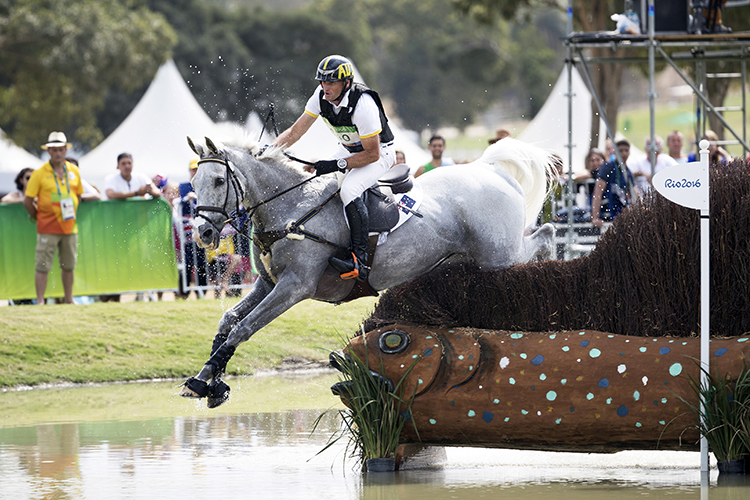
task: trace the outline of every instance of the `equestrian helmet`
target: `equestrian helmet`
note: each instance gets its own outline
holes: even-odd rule
[[[336,81],[353,80],[353,64],[346,58],[339,55],[331,55],[323,59],[318,65],[315,79],[318,81]]]

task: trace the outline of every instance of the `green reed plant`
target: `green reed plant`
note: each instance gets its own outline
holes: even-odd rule
[[[732,378],[729,374],[713,376],[696,361],[707,378],[705,385],[688,374],[688,381],[691,389],[698,399],[697,405],[681,398],[695,417],[697,421],[696,427],[707,440],[710,448],[719,462],[747,458],[750,454],[750,371],[746,362],[736,378]]]
[[[363,360],[349,350],[346,358],[339,358],[341,375],[339,387],[345,388],[341,397],[347,408],[343,410],[334,410],[340,415],[342,422],[342,430],[334,434],[327,444],[318,454],[326,450],[340,439],[349,438],[346,451],[347,455],[358,458],[364,467],[366,461],[375,458],[394,458],[400,441],[400,435],[407,422],[411,422],[418,437],[419,435],[411,415],[411,404],[415,394],[404,395],[402,389],[404,381],[421,358],[417,358],[394,387],[370,370],[368,362],[370,354],[366,348]],[[322,417],[328,412],[318,417],[313,432]],[[380,373],[384,372],[381,359],[380,364]]]

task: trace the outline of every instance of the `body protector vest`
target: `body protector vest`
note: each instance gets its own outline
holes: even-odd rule
[[[382,103],[377,92],[362,84],[353,82],[349,91],[348,106],[341,109],[337,115],[331,103],[325,100],[322,91],[319,96],[321,115],[326,123],[344,147],[351,153],[363,151],[359,134],[352,121],[352,115],[362,94],[367,93],[373,98],[379,110],[381,127],[381,131],[379,135],[381,144],[386,144],[393,141],[394,137],[389,127]]]

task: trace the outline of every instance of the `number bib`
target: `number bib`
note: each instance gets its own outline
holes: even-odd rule
[[[333,126],[327,119],[323,118],[325,123],[334,134],[340,142],[343,145],[348,149],[357,148],[361,147],[361,139],[355,126]]]

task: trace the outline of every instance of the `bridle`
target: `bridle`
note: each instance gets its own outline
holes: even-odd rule
[[[245,193],[240,180],[234,167],[225,154],[220,157],[210,157],[199,160],[198,165],[206,163],[218,163],[225,166],[225,173],[224,180],[227,185],[224,203],[222,207],[206,205],[196,206],[195,217],[201,216],[201,212],[219,213],[226,218],[220,227],[205,216],[203,217],[213,228],[219,236],[224,225],[228,224],[244,237],[248,238],[244,230],[257,209],[261,206],[299,187],[316,178],[316,176],[312,176],[257,203],[246,210],[242,203]],[[233,211],[229,214],[228,207],[230,185],[234,191],[236,203]],[[237,227],[237,221],[245,216],[243,227]]]

